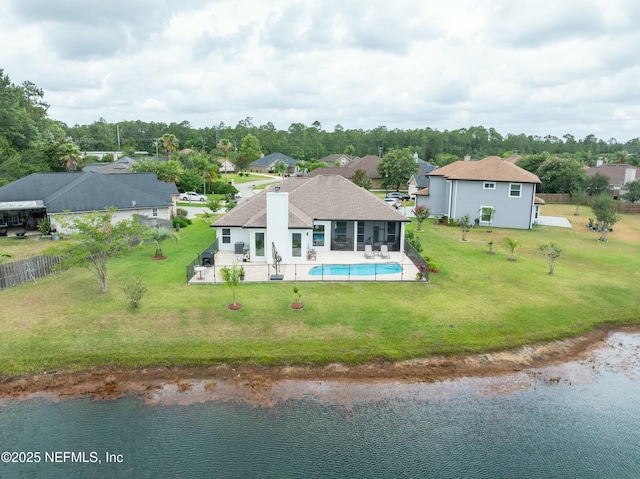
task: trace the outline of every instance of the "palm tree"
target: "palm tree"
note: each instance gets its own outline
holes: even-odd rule
[[[71,143],[64,143],[59,149],[60,160],[63,167],[69,172],[75,172],[81,160],[81,156],[79,148],[75,145]]]
[[[284,161],[280,160],[274,165],[273,170],[276,173],[284,177],[284,176],[288,170],[288,166]]]
[[[224,158],[225,162],[224,166],[225,178],[225,183],[226,181],[226,175],[228,167],[227,163],[227,159],[228,153],[233,147],[233,144],[227,139],[221,139],[217,146],[219,150],[221,150],[224,154]]]
[[[511,253],[511,257],[507,259],[510,261],[515,261],[514,254],[516,248],[520,246],[520,244],[518,240],[513,240],[509,238],[505,238],[505,242],[506,246],[510,249]]]
[[[232,291],[233,303],[233,309],[237,309],[236,296],[235,292],[238,285],[240,281],[240,277],[244,274],[244,268],[235,263],[230,267],[224,267],[220,269],[221,276],[226,285],[230,287]]]
[[[161,243],[169,239],[176,241],[179,239],[172,231],[166,228],[162,227],[153,227],[150,231],[150,238],[154,241],[156,245],[156,249],[155,253],[154,258],[162,258],[163,256],[161,247]]]
[[[158,140],[159,145],[162,150],[166,156],[170,159],[171,158],[171,154],[177,150],[179,142],[175,135],[168,133],[164,133]]]
[[[218,166],[212,166],[209,162],[206,157],[197,157],[195,160],[196,167],[202,175],[203,179],[203,194],[207,195],[206,194],[206,181],[216,181],[218,178],[217,171],[218,173]]]

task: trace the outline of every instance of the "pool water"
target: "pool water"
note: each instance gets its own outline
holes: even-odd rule
[[[314,267],[308,272],[312,276],[369,276],[391,274],[399,273],[403,271],[402,267],[399,263],[392,262],[386,263],[373,264],[369,263],[357,264],[327,264]]]

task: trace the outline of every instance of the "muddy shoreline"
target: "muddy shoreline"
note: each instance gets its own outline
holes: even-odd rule
[[[566,362],[584,359],[607,340],[613,332],[640,333],[640,325],[597,330],[575,338],[551,343],[528,346],[508,351],[456,357],[435,357],[397,362],[385,361],[374,361],[358,365],[345,365],[341,364],[297,366],[272,366],[224,365],[201,367],[152,367],[136,369],[125,369],[108,367],[76,372],[61,372],[37,374],[21,377],[0,377],[0,399],[25,399],[40,397],[56,400],[85,397],[96,399],[115,399],[132,394],[147,398],[155,392],[169,386],[178,392],[189,391],[197,381],[206,390],[213,392],[222,384],[231,385],[237,390],[259,399],[277,383],[287,381],[326,381],[368,383],[398,382],[403,383],[429,383],[466,377],[494,377]]]

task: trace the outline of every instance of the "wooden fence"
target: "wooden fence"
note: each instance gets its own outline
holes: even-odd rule
[[[45,277],[55,272],[55,267],[59,262],[59,258],[51,255],[43,255],[8,263],[0,264],[0,289],[10,288],[21,284],[33,281],[34,282],[38,279]]]
[[[536,194],[547,203],[562,204],[575,204],[569,194]],[[618,213],[625,214],[640,214],[640,203],[631,203],[616,201],[616,209]],[[588,196],[583,203],[588,206],[591,202],[592,198]]]

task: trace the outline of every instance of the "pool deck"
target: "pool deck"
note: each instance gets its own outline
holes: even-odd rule
[[[375,255],[372,259],[366,259],[363,252],[318,251],[316,261],[307,261],[303,258],[297,264],[280,264],[277,274],[282,275],[282,281],[333,281],[337,282],[354,281],[381,281],[385,282],[414,281],[418,269],[403,252],[390,252],[390,258],[381,259],[379,255]],[[236,255],[230,252],[220,252],[216,254],[215,266],[206,266],[200,271],[196,271],[188,284],[211,284],[224,283],[219,272],[220,267],[228,266],[236,262],[245,268],[245,277],[244,282],[265,282],[274,281],[271,276],[276,274],[275,268],[271,265],[265,263],[243,262],[241,255]],[[325,276],[319,275],[310,275],[309,271],[315,267],[328,264],[350,265],[357,264],[379,265],[386,263],[399,263],[402,267],[402,272],[389,274],[377,274],[364,276],[348,275]]]

